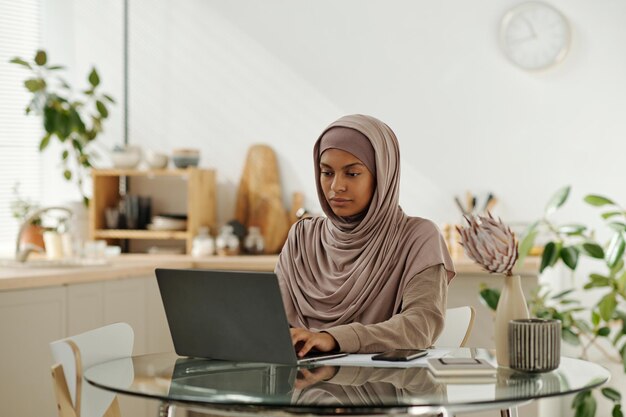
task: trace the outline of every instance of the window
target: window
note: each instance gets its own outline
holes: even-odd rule
[[[40,0],[0,0],[0,252],[4,255],[12,253],[19,224],[12,216],[9,205],[14,199],[12,191],[14,184],[19,181],[21,194],[37,202],[40,196],[40,156],[38,150],[38,144],[41,137],[40,120],[36,117],[25,115],[24,110],[29,99],[29,93],[25,90],[23,83],[27,72],[18,66],[7,62],[15,56],[31,58],[40,44]]]

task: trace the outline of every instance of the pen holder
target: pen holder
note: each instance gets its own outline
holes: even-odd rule
[[[508,327],[510,368],[516,370],[525,372],[538,373],[547,372],[558,368],[560,361],[561,331],[561,323],[559,320],[545,319],[523,319],[511,320]]]

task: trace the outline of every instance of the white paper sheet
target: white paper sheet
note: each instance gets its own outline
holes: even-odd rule
[[[439,358],[444,356],[455,349],[445,348],[433,348],[428,350],[428,355],[409,361],[386,361],[372,360],[371,358],[374,354],[350,354],[346,356],[338,358],[318,361],[313,364],[320,365],[349,366],[378,367],[390,367],[397,368],[420,367],[428,366],[426,360],[430,358]]]

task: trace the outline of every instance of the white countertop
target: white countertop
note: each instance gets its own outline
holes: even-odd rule
[[[26,267],[0,267],[0,291],[4,291],[65,285],[152,275],[155,268],[186,268],[240,270],[273,271],[278,257],[277,255],[246,256],[213,256],[198,258],[187,255],[161,255],[126,254],[109,259],[109,263],[105,265],[81,267],[30,268]],[[458,274],[488,274],[472,261],[464,257],[453,260]],[[539,267],[539,258],[528,258],[522,269],[518,272],[522,275],[537,275]]]

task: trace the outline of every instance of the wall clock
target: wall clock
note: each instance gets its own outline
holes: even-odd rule
[[[526,70],[542,70],[553,66],[561,62],[567,54],[570,45],[571,37],[570,26],[565,16],[556,9],[548,4],[540,2],[525,2],[508,11],[504,16],[501,23],[500,36],[501,46],[508,59],[516,65]]]

